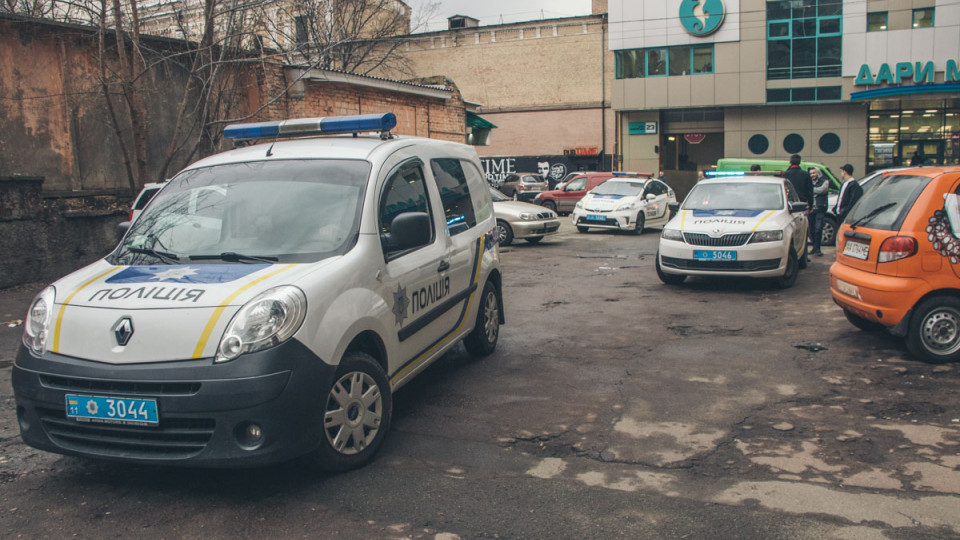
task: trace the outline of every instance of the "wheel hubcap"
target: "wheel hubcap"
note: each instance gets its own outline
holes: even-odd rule
[[[355,455],[369,446],[378,433],[383,410],[383,397],[375,381],[367,374],[359,371],[346,374],[335,383],[329,392],[324,416],[325,434],[330,445],[338,452],[345,455]]]
[[[484,328],[488,342],[492,343],[497,339],[499,324],[498,302],[495,293],[490,292],[487,296],[484,306]]]
[[[921,334],[924,346],[929,350],[937,354],[951,354],[960,348],[960,313],[953,309],[943,308],[929,314],[922,325]]]
[[[498,225],[496,230],[497,232],[497,236],[498,242],[502,242],[501,243],[505,240],[506,236],[506,230],[504,226]]]

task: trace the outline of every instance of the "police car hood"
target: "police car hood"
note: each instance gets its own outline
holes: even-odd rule
[[[726,234],[747,233],[762,229],[776,229],[782,226],[777,216],[780,212],[776,210],[683,210],[675,217],[674,222],[667,227],[679,227],[683,233],[703,233],[714,237],[718,237]]]
[[[633,201],[638,197],[635,195],[601,194],[588,194],[584,200],[584,210],[607,211],[612,210],[625,202]]]
[[[206,358],[214,356],[225,328],[241,306],[255,296],[275,286],[296,283],[299,279],[337,259],[333,258],[317,264],[211,264],[144,266],[114,266],[102,260],[55,282],[56,297],[52,312],[50,352],[88,360],[116,364],[130,364]]]

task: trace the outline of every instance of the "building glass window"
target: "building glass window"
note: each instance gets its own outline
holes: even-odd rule
[[[666,48],[636,49],[615,51],[615,79],[639,78],[657,76],[683,76],[693,74],[714,73],[714,47],[711,45],[681,46]]]
[[[767,103],[788,102],[803,102],[826,101],[840,101],[842,96],[842,86],[826,86],[822,87],[812,87],[777,89],[767,89]]]
[[[884,12],[875,12],[867,14],[867,32],[880,31],[886,31],[888,27],[888,14],[885,10]]]
[[[934,8],[930,7],[931,8],[913,9],[913,17],[912,28],[926,28],[934,26]]]
[[[871,103],[868,119],[868,145],[867,152],[868,170],[908,164],[915,151],[920,151],[931,164],[950,165],[960,165],[960,98],[941,99],[913,99],[898,101],[884,100]]]
[[[826,77],[841,77],[842,3],[835,0],[776,0],[767,2],[767,80]]]

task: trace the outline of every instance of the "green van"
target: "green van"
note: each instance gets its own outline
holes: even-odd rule
[[[824,221],[823,227],[822,246],[833,246],[836,240],[835,236],[839,224],[837,216],[832,212],[842,183],[838,178],[829,168],[822,164],[802,161],[799,166],[804,170],[811,168],[817,168],[821,175],[829,179],[830,183],[830,193],[827,211]],[[716,171],[750,171],[750,167],[755,164],[760,165],[762,171],[785,171],[789,166],[789,160],[733,158],[724,158],[717,161]]]

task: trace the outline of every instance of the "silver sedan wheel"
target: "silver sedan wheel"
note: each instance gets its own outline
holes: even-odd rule
[[[483,326],[488,342],[492,343],[497,340],[499,328],[499,313],[497,295],[492,290],[484,297],[483,314]]]
[[[376,383],[368,374],[355,370],[343,376],[332,386],[328,396],[324,418],[324,430],[331,447],[343,455],[354,455],[363,451],[374,439],[379,431],[383,409],[383,398]]]
[[[937,355],[949,355],[960,349],[960,312],[953,308],[944,306],[929,312],[921,324],[921,338],[924,348]]]

